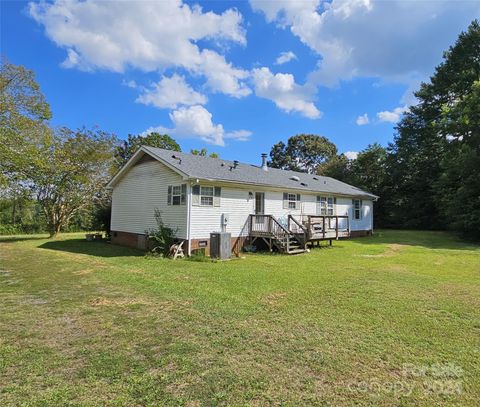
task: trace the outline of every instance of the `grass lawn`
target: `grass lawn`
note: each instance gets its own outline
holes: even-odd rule
[[[0,405],[5,406],[40,406],[75,405],[97,406],[240,405],[477,405],[480,398],[480,247],[460,242],[441,232],[379,231],[375,237],[336,242],[332,248],[314,249],[311,253],[297,256],[254,254],[227,262],[176,261],[148,258],[136,251],[99,242],[85,242],[80,234],[68,234],[51,241],[44,236],[0,238]]]

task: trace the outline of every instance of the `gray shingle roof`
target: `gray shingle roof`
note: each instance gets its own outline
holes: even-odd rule
[[[143,146],[144,150],[159,158],[190,178],[259,185],[300,190],[317,193],[322,192],[349,196],[377,198],[377,196],[350,185],[329,177],[271,168],[266,171],[259,166],[243,163],[239,163],[237,167],[233,169],[233,161],[224,160],[219,158],[204,157],[146,146]],[[292,179],[292,177],[298,177],[299,181]]]

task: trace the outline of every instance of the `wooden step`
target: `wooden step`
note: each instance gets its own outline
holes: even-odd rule
[[[306,251],[303,249],[293,249],[295,250],[290,250],[286,253],[289,254],[298,254],[303,253]]]

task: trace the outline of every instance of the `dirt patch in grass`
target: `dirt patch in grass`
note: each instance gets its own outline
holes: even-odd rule
[[[281,305],[281,304],[287,297],[287,293],[283,292],[274,292],[262,297],[261,302],[263,304],[269,306],[275,307]]]
[[[388,244],[384,246],[387,248],[384,252],[385,253],[375,254],[365,254],[359,255],[360,257],[373,258],[378,258],[393,257],[399,255],[401,251],[407,247],[408,247],[408,245],[400,244]]]
[[[153,303],[145,300],[131,299],[118,299],[101,297],[99,298],[90,299],[89,304],[95,307],[100,306],[119,306],[140,305],[149,305]]]

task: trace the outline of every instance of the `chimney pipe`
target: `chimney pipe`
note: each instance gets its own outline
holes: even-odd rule
[[[233,163],[233,168],[236,169],[238,167],[239,163],[239,161],[238,160],[234,160]]]
[[[261,155],[262,159],[262,164],[261,168],[265,171],[268,171],[267,160],[267,155],[266,153],[262,153]]]

